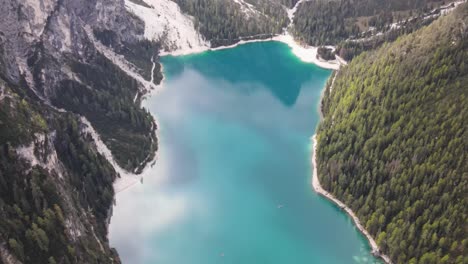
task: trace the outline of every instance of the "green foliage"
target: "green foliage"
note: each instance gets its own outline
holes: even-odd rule
[[[16,255],[20,261],[24,260],[24,249],[22,245],[23,244],[18,243],[15,239],[11,238],[10,238],[8,242],[9,247],[11,248],[15,256]]]
[[[79,115],[87,117],[110,149],[119,163],[129,170],[141,169],[154,154],[157,144],[154,121],[149,113],[140,107],[140,98],[143,92],[138,83],[97,51],[92,42],[85,36],[82,27],[87,23],[78,18],[88,11],[88,7],[73,6],[69,11],[77,14],[76,23],[70,22],[74,43],[72,50],[62,51],[50,46],[41,38],[23,50],[22,56],[27,56],[27,66],[32,74],[32,83],[22,73],[19,81],[15,80],[18,66],[12,54],[0,42],[0,245],[23,263],[91,263],[120,263],[116,250],[110,249],[107,237],[107,225],[115,193],[112,184],[118,175],[111,164],[97,152],[91,137],[86,131]],[[158,44],[125,34],[143,35],[143,22],[138,20],[127,21],[126,14],[116,17],[114,22],[124,22],[125,26],[119,34],[104,29],[109,25],[88,25],[99,30],[94,32],[97,39],[133,64],[137,72],[147,80],[153,79],[156,84],[162,79],[158,63],[152,73],[153,61],[157,62]]]
[[[288,25],[289,20],[283,5],[275,1],[261,0],[247,0],[246,2],[254,6],[258,13],[254,11],[245,14],[237,3],[230,0],[176,0],[182,11],[194,17],[196,27],[199,31],[214,47],[219,46],[232,44],[242,39],[251,39],[268,38],[281,32],[284,27]],[[285,0],[288,4],[292,4],[296,0],[290,1]]]
[[[437,17],[417,17],[410,22],[406,23],[401,27],[397,29],[390,30],[380,35],[373,36],[369,38],[360,39],[359,41],[346,40],[339,43],[336,52],[339,56],[347,61],[351,60],[356,56],[365,51],[376,49],[380,47],[386,43],[395,41],[399,37],[404,35],[409,34],[423,27],[428,25],[434,21]]]
[[[153,75],[155,84],[159,84],[162,79],[160,65],[157,60],[158,54],[160,48],[159,44],[145,39],[132,43],[120,43],[120,40],[116,32],[109,30],[94,30],[93,33],[101,43],[113,49],[117,53],[124,56],[125,59],[133,64],[136,68],[135,70],[149,82],[151,79],[151,71],[153,67],[152,58],[156,63]]]
[[[60,203],[60,199],[52,181],[47,175],[47,172],[38,168],[34,168],[25,174],[27,165],[20,161],[11,150],[7,146],[3,145],[0,152],[0,194],[0,234],[4,237],[10,237],[8,243],[13,253],[21,260],[29,264],[33,259],[37,263],[45,263],[47,258],[52,254],[67,259],[67,255],[64,255],[64,247],[67,243],[64,223],[61,219],[57,217],[57,211],[51,210],[51,207],[61,208],[59,204],[51,205],[55,202]]]
[[[26,239],[36,247],[43,251],[48,252],[49,248],[49,240],[46,233],[43,229],[39,228],[36,223],[32,223],[32,229],[30,229],[26,230]]]
[[[31,130],[40,133],[48,130],[47,124],[39,112],[34,110],[34,107],[29,104],[26,100],[22,100],[15,94],[10,97],[5,97],[0,104],[0,142],[4,143],[8,142],[13,145],[19,145],[26,142],[30,142],[32,138]],[[0,79],[0,85],[6,85]],[[12,91],[8,88],[4,88],[9,92]]]
[[[321,45],[335,45],[350,39],[361,37],[364,38],[371,27],[378,32],[382,32],[388,30],[391,23],[420,16],[445,3],[445,1],[423,0],[410,1],[404,0],[388,0],[384,1],[368,0],[338,0],[334,1],[324,0],[312,0],[301,3],[295,16],[293,33],[297,39],[308,44],[316,46]],[[422,18],[407,23],[408,28],[420,27]],[[400,35],[411,30],[406,28],[397,30],[393,32],[391,37],[396,34]],[[370,49],[372,45],[368,44],[362,47]]]
[[[336,58],[334,53],[333,53],[332,49],[330,49],[322,46],[318,48],[317,52],[317,56],[322,59],[327,60],[334,60]]]
[[[313,1],[307,1],[301,4],[298,9],[294,18],[294,28],[293,33],[295,37],[301,41],[314,46],[333,44],[346,39],[351,35],[357,35],[359,32],[359,28],[352,23],[347,23],[346,19],[355,8],[353,3],[350,1],[333,1],[315,0]]]
[[[109,148],[119,164],[128,170],[141,169],[140,164],[148,157],[154,155],[157,145],[154,133],[155,128],[153,119],[150,113],[140,107],[133,101],[138,89],[138,83],[100,54],[96,54],[93,64],[74,62],[72,68],[78,75],[84,84],[71,80],[63,81],[58,89],[59,97],[54,98],[52,102],[59,107],[72,111],[86,117],[100,134],[103,140]]]
[[[90,147],[90,141],[84,141],[81,137],[77,122],[72,115],[68,115],[57,124],[61,129],[57,135],[56,146],[57,153],[69,170],[74,172],[70,177],[70,183],[82,192],[79,196],[80,202],[87,208],[92,209],[93,215],[98,219],[101,224],[101,232],[106,235],[106,230],[105,223],[108,216],[108,208],[112,205],[114,192],[113,191],[112,184],[115,178],[115,173],[111,165],[102,156],[95,153]]]
[[[364,53],[356,58],[339,72],[331,91],[326,91],[322,106],[324,120],[319,127],[318,168],[321,181],[325,188],[350,205],[384,251],[397,263],[465,263],[466,236],[468,167],[466,156],[468,101],[468,43],[466,28],[468,21],[468,5],[464,4],[448,16],[443,17],[426,28],[404,37],[373,52]]]
[[[66,222],[73,216],[78,217],[77,222],[92,221],[96,235],[104,241],[107,235],[106,223],[113,200],[113,192],[112,183],[117,175],[110,164],[90,147],[91,142],[81,132],[77,117],[69,113],[58,113],[48,107],[26,97],[22,98],[6,85],[5,90],[6,95],[0,106],[0,123],[9,124],[1,129],[0,148],[0,243],[6,242],[12,254],[25,263],[106,263],[114,253],[107,248],[107,252],[103,252],[92,234],[82,234],[79,240],[73,239],[67,231]],[[34,166],[17,153],[18,145],[30,145],[34,147],[33,156],[39,162],[47,163],[52,151],[56,151],[57,156],[63,167],[50,169],[45,169],[40,166]],[[88,214],[82,215],[81,208],[86,208]],[[38,136],[45,137],[45,141],[38,141]],[[2,86],[7,84],[1,80]]]
[[[151,81],[151,72],[153,65],[151,58],[156,62],[155,67],[153,71],[154,83],[159,84],[162,79],[162,75],[160,65],[157,60],[159,49],[160,48],[159,44],[146,40],[142,40],[136,43],[125,43],[125,45],[120,47],[116,49],[116,52],[123,55],[125,58],[127,60],[133,64],[138,68],[139,72],[146,80]]]
[[[48,263],[51,264],[56,264],[56,262],[54,258],[55,257],[51,257],[48,259]]]

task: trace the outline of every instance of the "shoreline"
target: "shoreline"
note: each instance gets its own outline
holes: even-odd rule
[[[201,53],[208,51],[213,51],[234,48],[240,45],[257,42],[264,42],[275,41],[284,43],[289,46],[293,54],[302,61],[308,63],[312,63],[321,68],[333,70],[338,70],[346,62],[337,56],[337,59],[330,61],[324,61],[317,58],[317,47],[310,46],[304,47],[297,43],[290,34],[282,34],[271,38],[263,39],[242,40],[232,45],[216,47],[216,48],[201,47],[189,49],[180,49],[175,51],[169,52],[164,51],[160,52],[159,56],[180,56],[191,55]],[[93,137],[98,147],[98,151],[106,157],[111,163],[116,171],[119,173],[120,177],[115,180],[113,184],[114,192],[117,194],[130,188],[143,179],[145,172],[155,164],[158,158],[158,151],[156,151],[153,159],[149,161],[139,174],[127,171],[119,166],[108,149],[96,133]],[[153,79],[155,63],[159,63],[162,75],[160,83],[156,85],[151,81],[152,89],[146,89],[136,93],[134,101],[140,98],[140,103],[141,107],[146,108],[144,102],[150,97],[155,95],[162,89],[165,78],[163,65],[159,62],[155,62],[151,57],[152,66],[151,79]],[[155,133],[157,139],[160,127],[155,116],[152,114],[155,121],[156,128]],[[326,46],[329,48],[335,48],[331,46]],[[146,161],[145,159],[142,163]]]
[[[242,40],[234,44],[226,46],[222,46],[214,48],[203,47],[188,49],[181,49],[171,52],[160,52],[159,56],[180,56],[191,55],[201,53],[208,51],[213,51],[234,48],[240,45],[257,42],[264,42],[275,41],[284,43],[289,46],[293,54],[302,61],[308,63],[312,63],[321,68],[333,70],[338,70],[346,62],[337,56],[337,59],[330,61],[324,61],[317,58],[317,53],[318,47],[309,46],[304,47],[297,43],[290,34],[282,34],[271,38],[263,39]],[[108,158],[114,166],[120,177],[115,180],[113,184],[114,190],[116,194],[126,190],[136,184],[143,179],[145,172],[155,164],[158,158],[158,151],[156,151],[153,159],[145,164],[146,165],[139,174],[132,173],[127,171],[122,168],[114,161],[112,156],[106,146],[103,144],[97,144],[102,152],[106,153]],[[152,65],[151,80],[152,89],[146,89],[142,94],[137,93],[134,100],[140,99],[140,104],[142,108],[147,108],[144,103],[148,98],[158,93],[163,87],[164,80],[165,80],[163,63],[156,62],[151,58]],[[161,81],[157,85],[153,83],[153,72],[156,63],[159,63],[162,75]],[[158,138],[158,131],[160,127],[156,117],[152,114],[151,114],[155,120],[156,130],[155,129],[156,138]],[[326,47],[334,49],[331,45]],[[100,141],[98,136],[96,141]]]
[[[157,150],[152,160],[146,163],[140,174],[136,174],[126,170],[120,166],[114,158],[109,148],[105,144],[102,140],[100,136],[95,130],[91,123],[82,115],[80,118],[81,121],[86,127],[83,128],[82,132],[88,133],[92,138],[96,147],[97,152],[105,157],[113,167],[116,172],[119,176],[114,181],[112,185],[115,193],[116,194],[129,188],[137,183],[142,179],[144,174],[157,160],[158,156]],[[145,159],[142,163],[147,161]],[[156,131],[156,137],[157,135],[157,129]],[[158,125],[156,121],[154,122]]]
[[[180,56],[191,55],[201,53],[208,51],[213,51],[234,48],[238,46],[250,43],[274,41],[281,42],[289,46],[293,54],[302,61],[308,63],[312,63],[321,68],[339,71],[340,67],[348,63],[338,56],[333,61],[325,61],[317,58],[317,53],[318,47],[310,46],[303,46],[296,42],[290,34],[281,34],[271,38],[263,39],[242,40],[232,45],[216,47],[217,48],[202,47],[187,49],[181,49],[170,52],[164,51],[160,52],[159,56]],[[366,237],[372,250],[371,254],[378,258],[382,259],[386,264],[392,264],[390,258],[386,255],[382,253],[379,247],[374,239],[362,225],[359,219],[349,207],[324,189],[322,187],[319,181],[318,176],[316,155],[317,149],[316,133],[311,138],[313,144],[312,157],[313,174],[312,177],[312,186],[315,192],[337,205],[350,216],[358,230]],[[148,162],[140,174],[136,174],[122,170],[126,173],[120,174],[121,177],[115,180],[113,186],[116,195],[121,192],[126,190],[132,187],[142,180],[145,172],[155,164],[158,158],[158,151],[156,151],[154,158]],[[144,101],[158,93],[163,86],[164,78],[165,80],[163,66],[160,62],[156,62],[160,64],[163,77],[158,85],[154,85],[153,89],[147,90],[140,98],[142,107],[145,108]],[[155,116],[153,115],[157,127],[155,131],[157,139],[158,135],[159,125]],[[335,49],[331,45],[325,47]],[[152,58],[153,68],[155,64]],[[337,75],[335,74],[332,84]],[[319,112],[321,113],[320,107]]]
[[[372,255],[381,259],[388,264],[392,264],[391,259],[386,255],[382,253],[379,247],[374,239],[365,228],[364,228],[359,219],[355,214],[349,207],[323,188],[320,183],[318,176],[317,163],[317,134],[314,134],[311,139],[313,145],[312,154],[312,163],[313,169],[312,182],[312,186],[315,192],[323,197],[339,206],[342,210],[347,213],[349,217],[353,220],[354,224],[358,229],[367,239],[372,250]]]
[[[159,56],[180,56],[191,55],[201,53],[208,51],[214,51],[226,49],[234,48],[238,46],[250,43],[261,42],[267,42],[272,41],[281,42],[287,45],[291,48],[292,53],[302,61],[308,63],[312,63],[319,67],[326,69],[334,70],[338,70],[342,65],[346,65],[346,63],[342,58],[338,57],[334,60],[327,61],[323,60],[317,58],[317,53],[318,47],[312,46],[304,46],[295,41],[293,37],[289,34],[282,34],[269,38],[263,39],[241,40],[234,44],[226,46],[222,46],[214,48],[205,47],[201,47],[189,49],[181,49],[169,52],[165,51],[160,52]],[[325,47],[334,49],[334,46],[327,46]]]
[[[113,184],[115,195],[130,188],[142,181],[144,177],[146,172],[155,165],[158,159],[159,147],[158,147],[153,158],[149,161],[147,163],[145,158],[139,166],[146,162],[146,164],[139,174],[134,173],[126,171],[122,169],[125,173],[120,175],[121,177],[116,179]],[[160,92],[163,87],[163,83],[165,79],[164,73],[161,80],[157,85],[152,81],[153,85],[153,89],[145,90],[143,94],[137,93],[136,98],[140,99],[140,107],[147,109],[149,111],[148,107],[144,103],[148,98],[155,95]],[[156,117],[150,111],[150,113],[154,120],[154,125],[157,127],[154,131],[156,140],[159,140],[159,134],[160,126],[158,122]],[[153,57],[151,60],[153,65],[152,70],[151,78],[154,79],[153,73],[156,63],[160,64],[161,74],[163,71],[163,66],[160,62],[154,62]]]

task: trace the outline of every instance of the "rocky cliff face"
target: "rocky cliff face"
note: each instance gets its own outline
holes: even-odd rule
[[[157,145],[154,121],[149,113],[140,107],[140,97],[161,80],[159,65],[154,63],[157,58],[159,48],[157,44],[144,39],[144,22],[126,11],[124,0],[0,0],[0,11],[3,17],[0,21],[0,263],[119,263],[118,256],[109,246],[107,239],[107,225],[114,194],[112,184],[120,175],[102,154],[89,131],[96,130],[113,155],[122,172],[139,172],[154,156]]]

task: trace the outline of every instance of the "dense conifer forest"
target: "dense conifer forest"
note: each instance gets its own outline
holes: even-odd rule
[[[324,44],[333,45],[350,38],[357,38],[361,32],[367,31],[371,27],[375,28],[377,31],[381,31],[390,24],[430,12],[434,8],[446,2],[444,1],[420,0],[416,1],[396,0],[386,1],[364,0],[358,0],[354,1],[350,0],[331,1],[321,0],[304,1],[300,6],[294,19],[294,29],[296,37],[305,42],[311,45],[322,45]]]
[[[335,80],[325,91],[322,106],[324,118],[318,130],[318,170],[323,186],[353,209],[384,251],[397,263],[429,264],[468,263],[467,244],[468,131],[468,4],[464,4],[452,13],[439,19],[428,15],[435,8],[453,1],[431,0],[311,0],[302,2],[297,11],[291,31],[300,42],[315,45],[337,45],[336,53],[351,63],[339,71]],[[76,50],[50,52],[52,44],[43,41],[59,42],[63,36],[54,31],[43,35],[27,49],[22,50],[25,60],[19,67],[31,69],[31,77],[22,72],[15,76],[20,60],[8,42],[12,35],[27,36],[22,27],[34,19],[24,8],[13,9],[18,15],[19,21],[4,20],[0,41],[0,264],[5,256],[27,263],[120,263],[117,254],[108,244],[107,226],[115,193],[112,184],[119,176],[108,160],[99,153],[81,118],[86,117],[111,151],[118,164],[129,172],[138,172],[153,158],[158,147],[153,116],[139,105],[144,91],[141,85],[111,60],[96,49],[77,21],[89,19],[97,1],[60,1],[51,15],[67,9],[61,6],[65,2],[77,9],[77,13],[71,13],[69,27]],[[290,22],[287,13],[299,0],[246,0],[237,2],[230,0],[174,0],[185,14],[193,16],[196,28],[214,46],[233,44],[242,39],[262,39],[281,33]],[[109,16],[120,32],[98,27],[92,29],[95,38],[135,67],[136,73],[158,85],[162,78],[160,65],[152,62],[158,60],[159,44],[143,39],[143,21],[124,22],[126,17]],[[107,11],[118,10],[112,4],[120,3],[124,9],[124,1],[109,1],[99,14],[106,18]],[[63,27],[60,19],[51,18],[44,22],[55,30]],[[336,56],[327,48],[319,48],[322,58],[332,59]],[[405,21],[403,25],[390,31],[391,23]],[[48,80],[60,80],[53,85],[43,82],[45,72]],[[31,78],[36,87],[28,87],[27,76]],[[138,4],[150,6],[142,0],[130,0]],[[62,79],[61,70],[70,76]],[[137,32],[130,29],[139,25]],[[22,41],[13,45],[22,47]],[[140,35],[127,38],[136,32]]]
[[[41,103],[29,98],[24,88],[8,84],[0,78],[0,85],[5,88],[4,92],[6,96],[0,106],[0,233],[6,240],[7,246],[18,260],[24,263],[107,263],[113,252],[99,245],[95,237],[107,240],[107,221],[114,194],[112,183],[117,176],[111,164],[102,156],[94,152],[90,146],[93,144],[90,136],[82,133],[77,116],[69,113],[59,113]],[[53,152],[64,167],[59,166],[53,170],[43,169],[48,165],[36,166],[19,155],[17,148],[24,144],[33,144],[38,164],[57,164],[50,156]],[[97,228],[91,232],[78,234],[84,227],[74,226],[81,221],[89,225],[96,224]],[[66,230],[75,229],[75,237]]]
[[[330,1],[326,0],[303,1],[299,5],[294,17],[293,25],[289,30],[299,42],[313,46],[332,45],[337,46],[336,53],[346,60],[350,60],[363,51],[375,49],[387,42],[395,41],[398,37],[412,32],[433,22],[445,7],[455,0],[446,1],[442,0],[419,0],[415,1],[393,0],[388,1],[360,0],[355,1],[349,0]],[[219,0],[176,0],[182,11],[194,18],[196,28],[214,47],[233,44],[241,40],[268,38],[283,32],[290,22],[287,13],[287,9],[292,8],[299,1],[295,0],[247,0],[241,1]],[[334,58],[331,54],[328,58]]]
[[[100,134],[118,162],[127,170],[142,169],[138,166],[148,156],[153,157],[157,144],[151,144],[152,140],[156,141],[153,131],[153,117],[144,109],[139,107],[133,100],[139,88],[137,81],[127,75],[102,55],[98,53],[93,59],[94,64],[76,62],[72,62],[72,68],[85,84],[66,79],[58,89],[59,96],[51,101],[59,107],[87,117]],[[87,89],[93,86],[97,89]]]
[[[383,250],[397,263],[422,263],[426,264],[457,263],[468,263],[466,225],[468,202],[466,198],[468,183],[467,143],[468,85],[468,4],[464,4],[452,13],[437,20],[429,26],[409,35],[400,38],[393,43],[384,45],[378,50],[361,54],[339,72],[333,84],[326,89],[322,105],[324,117],[318,132],[318,169],[322,185],[352,208]]]
[[[254,0],[244,1],[252,7],[246,7],[240,8],[236,2],[228,0],[176,0],[182,11],[194,17],[196,27],[199,31],[206,39],[211,41],[212,46],[216,46],[227,45],[235,43],[242,39],[251,39],[268,38],[274,35],[282,32],[283,28],[287,26],[289,22],[285,8],[282,4],[291,6],[298,1],[294,0],[271,1],[267,0]]]

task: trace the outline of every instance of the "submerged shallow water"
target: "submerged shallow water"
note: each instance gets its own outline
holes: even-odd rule
[[[155,166],[145,173],[144,182],[118,194],[110,229],[110,244],[117,249],[124,263],[139,264],[155,263],[160,264],[283,264],[322,263],[326,264],[381,263],[371,255],[367,242],[354,226],[350,218],[333,204],[313,192],[311,185],[311,137],[319,120],[318,108],[321,92],[331,72],[302,62],[292,54],[287,45],[276,42],[259,42],[239,46],[235,48],[181,57],[163,57],[165,81],[163,91],[144,102],[159,122],[159,158]]]

